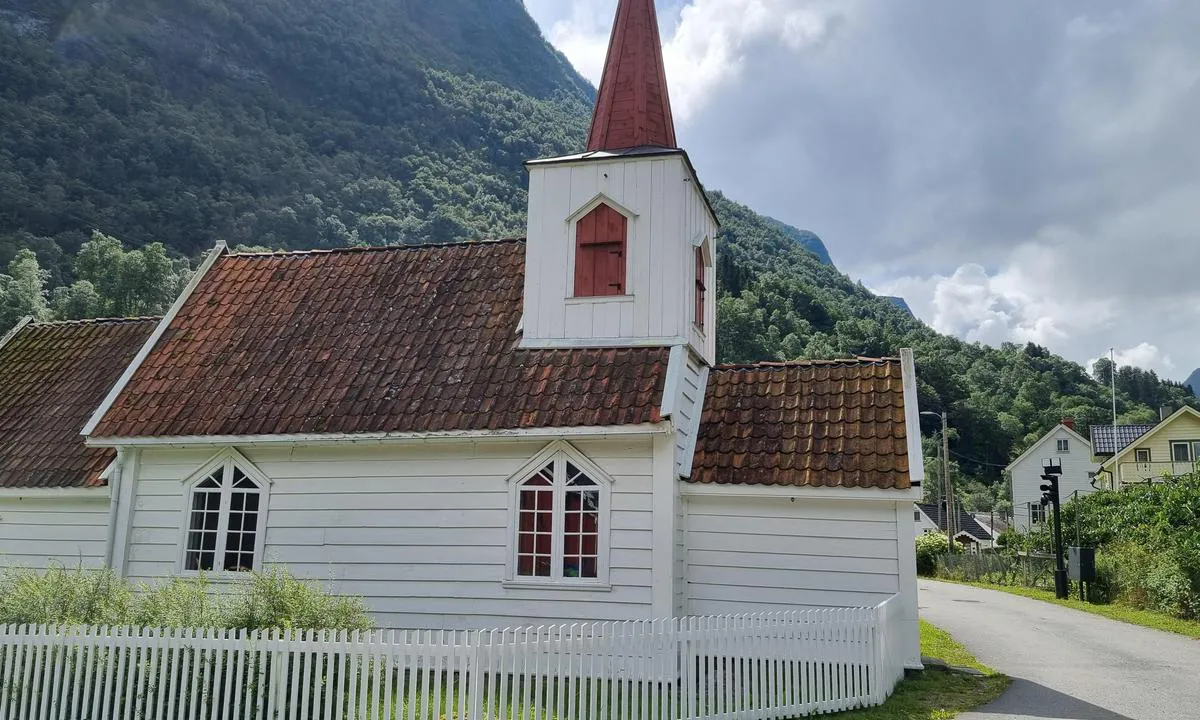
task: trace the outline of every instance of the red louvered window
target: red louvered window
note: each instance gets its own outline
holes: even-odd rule
[[[576,232],[575,285],[574,297],[614,296],[626,294],[626,254],[628,223],[627,218],[608,205],[601,204],[577,222]]]
[[[695,248],[695,307],[694,311],[695,323],[699,330],[704,331],[705,327],[705,315],[706,297],[707,289],[705,283],[705,266],[703,252],[703,248]]]

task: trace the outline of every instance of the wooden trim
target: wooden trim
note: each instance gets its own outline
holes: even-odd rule
[[[355,443],[388,444],[422,443],[448,441],[469,440],[477,442],[525,440],[548,440],[580,437],[602,439],[613,437],[665,434],[672,432],[669,423],[661,422],[621,426],[614,426],[458,431],[422,433],[304,434],[147,437],[107,437],[87,438],[85,444],[90,447],[202,447]]]
[[[653,462],[651,508],[652,514],[651,563],[651,617],[672,617],[675,603],[675,553],[677,513],[676,499],[680,491],[676,470],[676,445],[674,435],[657,437],[653,444]]]
[[[660,411],[661,418],[671,418],[676,410],[680,384],[686,369],[686,348],[682,345],[671,346]]]
[[[910,481],[913,487],[920,488],[925,478],[923,450],[921,441],[919,400],[914,353],[910,348],[900,349],[908,460]]]
[[[698,440],[698,435],[702,422],[703,410],[708,381],[710,374],[710,368],[706,365],[702,365],[698,381],[699,387],[695,410],[692,421],[691,431],[687,438],[682,459],[679,470],[679,477],[687,478],[691,476],[694,460],[695,450]]]
[[[719,485],[682,482],[681,492],[686,496],[794,498],[836,500],[856,500],[885,502],[918,501],[922,498],[921,489],[917,487],[903,490],[891,489],[866,488],[773,486],[769,485]]]
[[[201,281],[218,259],[226,253],[225,242],[218,242],[198,268],[180,295],[172,305],[96,410],[86,424],[80,434],[90,436],[101,420],[130,381],[138,368],[143,363]]]
[[[0,348],[2,348],[24,328],[33,321],[33,316],[22,316],[13,327],[2,336],[0,336]]]
[[[110,497],[111,489],[108,485],[94,488],[0,488],[0,500],[8,499],[23,500],[54,500],[77,499],[102,499]]]
[[[630,338],[592,338],[588,339],[574,338],[560,338],[522,339],[518,348],[525,349],[564,349],[587,348],[619,348],[642,347],[669,347],[677,345],[688,345],[688,339],[680,336],[662,336],[658,337]]]
[[[607,205],[630,220],[636,219],[640,215],[615,200],[610,196],[603,192],[599,192],[593,198],[586,202],[568,216],[566,220],[567,224],[574,224],[591,212],[597,207],[602,204]]]

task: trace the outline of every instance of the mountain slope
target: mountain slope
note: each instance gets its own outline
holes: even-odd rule
[[[33,246],[58,275],[67,270],[61,252],[73,253],[94,228],[138,245],[157,240],[189,256],[217,241],[295,247],[460,238],[520,232],[524,208],[522,160],[576,148],[585,130],[593,91],[541,37],[519,0],[379,0],[114,0],[108,3],[0,1],[0,127],[0,261],[5,264],[19,246]]]
[[[1191,388],[1196,395],[1200,398],[1200,368],[1197,368],[1184,382],[1185,385]]]

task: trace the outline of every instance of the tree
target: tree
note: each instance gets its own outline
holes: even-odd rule
[[[8,265],[6,274],[0,274],[0,333],[5,332],[16,324],[22,317],[31,316],[38,320],[47,319],[49,312],[44,288],[49,274],[40,268],[37,257],[33,251],[24,249],[17,252],[16,256]]]
[[[81,248],[75,262],[76,282],[70,289],[56,298],[65,317],[95,317],[101,315],[115,317],[162,314],[178,296],[190,273],[186,261],[172,261],[162,243],[152,243],[140,249],[126,251],[119,240],[97,231]]]

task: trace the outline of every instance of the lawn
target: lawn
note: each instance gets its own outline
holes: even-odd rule
[[[921,625],[921,643],[923,655],[941,660],[952,666],[971,667],[986,674],[982,677],[959,672],[928,669],[916,677],[903,682],[889,701],[880,707],[847,712],[831,716],[837,720],[950,720],[960,713],[990,702],[1000,696],[1009,685],[1010,679],[982,665],[947,633],[923,621]]]
[[[1157,612],[1137,609],[1118,604],[1102,605],[1092,604],[1073,598],[1065,600],[1056,599],[1053,592],[1039,589],[1016,586],[1004,586],[985,583],[966,582],[934,578],[939,581],[950,582],[999,591],[1047,602],[1105,617],[1110,619],[1194,638],[1200,640],[1200,622],[1184,620]]]

